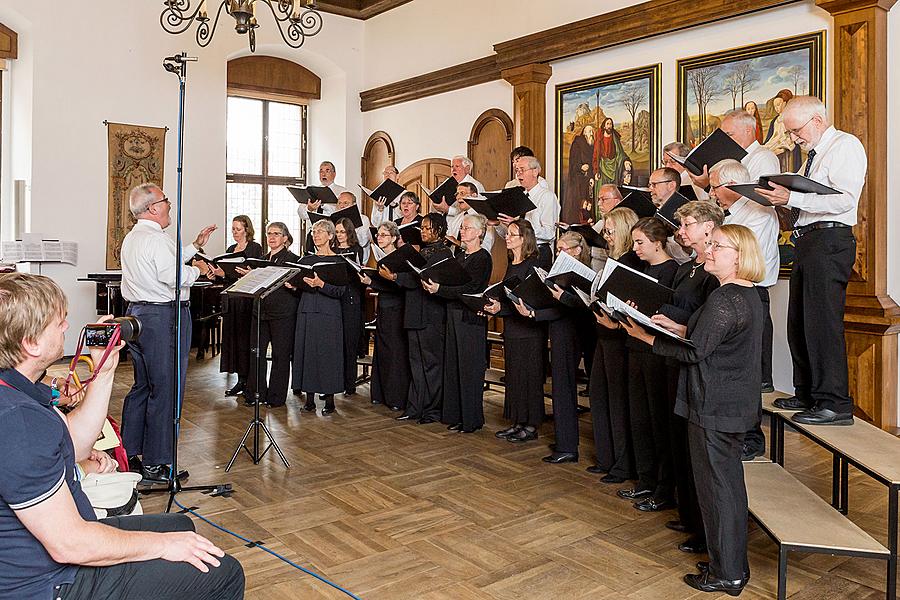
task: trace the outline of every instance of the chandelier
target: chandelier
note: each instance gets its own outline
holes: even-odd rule
[[[206,47],[211,42],[223,11],[235,20],[235,31],[239,34],[248,34],[251,53],[256,51],[255,31],[258,26],[257,17],[257,7],[261,5],[271,11],[281,36],[286,44],[293,48],[300,48],[307,37],[315,36],[321,31],[323,23],[321,14],[316,10],[315,0],[211,0],[219,3],[211,26],[206,0],[201,0],[194,9],[191,5],[193,0],[164,0],[165,7],[160,17],[160,24],[166,32],[177,35],[186,32],[193,23],[197,22],[196,40],[199,46]]]

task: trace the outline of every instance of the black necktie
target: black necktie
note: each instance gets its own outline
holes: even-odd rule
[[[727,209],[726,208],[723,212],[724,216],[727,217],[731,215],[730,211]]]
[[[807,159],[803,175],[805,177],[809,177],[813,160],[817,152],[813,149],[808,152]]]

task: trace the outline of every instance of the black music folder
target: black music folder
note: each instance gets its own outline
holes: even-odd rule
[[[232,278],[237,276],[236,267],[248,267],[245,256],[243,252],[227,253],[214,257],[209,256],[198,251],[194,256],[188,259],[187,264],[194,259],[203,261],[213,266],[221,268],[225,273],[226,277]]]
[[[283,265],[298,269],[301,271],[288,281],[296,287],[309,287],[301,280],[305,277],[311,277],[315,274],[326,283],[337,286],[346,286],[349,282],[349,278],[348,265],[344,262],[338,262],[331,260],[311,264],[313,265],[288,262]]]
[[[472,277],[465,269],[461,263],[451,256],[438,261],[435,263],[424,268],[412,267],[423,281],[429,280],[440,285],[453,286],[458,286],[463,285],[472,281]]]
[[[591,224],[585,224],[563,225],[561,222],[558,227],[561,231],[566,232],[570,231],[581,235],[589,246],[597,247],[606,249],[607,244],[602,235],[595,230]]]
[[[822,195],[840,194],[840,191],[799,174],[785,173],[781,174],[764,175],[755,183],[726,185],[726,187],[764,206],[772,206],[768,199],[753,191],[757,188],[770,190],[774,189],[768,182],[777,184],[799,193],[812,193]]]
[[[615,267],[597,290],[596,295],[598,300],[605,303],[607,298],[607,294],[612,294],[621,300],[634,302],[639,311],[648,316],[656,314],[661,306],[672,302],[673,290],[660,284],[651,278],[613,260]]]
[[[502,214],[514,218],[518,218],[535,209],[535,204],[531,201],[524,188],[520,186],[506,188],[496,193],[485,194],[484,199],[474,198],[465,199],[470,206],[490,220],[496,220]]]
[[[422,246],[423,242],[421,235],[421,221],[415,221],[398,227],[400,236],[406,244],[410,244],[418,246]]]
[[[481,294],[461,294],[459,299],[462,303],[475,312],[481,311],[491,300],[500,300],[505,297],[505,292],[504,288],[512,289],[521,283],[521,279],[517,276],[513,276],[487,287]]]
[[[250,268],[263,268],[274,265],[271,261],[265,259],[249,258],[245,258],[244,265]]]
[[[320,201],[325,204],[336,204],[338,199],[330,187],[314,186],[301,187],[293,186],[287,186],[288,190],[298,203],[304,204],[310,201]]]
[[[678,192],[674,192],[672,196],[667,200],[663,206],[658,209],[655,215],[676,231],[680,225],[675,216],[675,212],[682,206],[690,201]]]
[[[697,146],[684,158],[671,153],[667,153],[672,159],[681,164],[694,175],[702,175],[704,166],[711,168],[718,162],[725,159],[741,160],[747,155],[746,151],[721,129],[717,129]]]
[[[378,262],[378,266],[384,266],[394,274],[413,271],[410,263],[421,269],[427,264],[427,260],[409,243],[388,254]]]
[[[623,197],[623,201],[615,207],[628,208],[635,212],[638,218],[650,217],[656,214],[656,207],[653,203],[648,189],[625,186],[619,186],[619,190]]]
[[[513,289],[506,287],[505,290],[508,297],[514,303],[520,300],[531,310],[539,310],[555,307],[556,301],[549,289],[537,274],[533,273]]]
[[[687,184],[679,186],[678,192],[689,200],[692,201],[698,199],[693,185]]]
[[[454,204],[456,200],[456,192],[458,185],[458,183],[455,178],[451,176],[442,182],[438,187],[433,190],[429,190],[423,185],[422,187],[426,194],[433,202],[437,203],[446,202],[448,206]]]
[[[362,217],[358,205],[355,204],[346,208],[336,211],[329,216],[330,220],[336,224],[341,218],[347,218],[351,220],[354,228],[362,227],[363,223]]]
[[[359,186],[365,194],[374,200],[384,201],[386,205],[395,205],[398,201],[401,194],[406,191],[405,188],[393,180],[387,179],[372,190],[367,189],[361,185]]]

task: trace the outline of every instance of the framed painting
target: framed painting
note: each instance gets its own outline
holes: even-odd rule
[[[778,156],[782,172],[796,172],[804,162],[806,156],[791,139],[782,122],[781,113],[787,102],[796,95],[812,95],[824,100],[825,32],[822,31],[684,59],[677,61],[678,106],[677,117],[679,139],[693,148],[719,126],[723,115],[729,110],[743,108],[756,117],[756,135],[759,143],[770,149]],[[789,211],[779,209],[782,232],[779,242],[782,276],[789,276],[793,259]]]
[[[657,163],[660,138],[660,64],[580,80],[556,86],[556,189],[561,205],[560,221],[568,223],[584,223],[597,221],[597,200],[599,188],[605,184],[646,186],[653,166]]]

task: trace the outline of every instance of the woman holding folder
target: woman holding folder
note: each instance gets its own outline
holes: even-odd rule
[[[410,382],[408,341],[403,326],[404,291],[394,283],[383,277],[371,277],[361,272],[360,277],[361,282],[378,292],[377,307],[375,324],[376,328],[370,389],[372,404],[384,404],[394,411],[406,410]],[[376,238],[377,246],[387,255],[395,251],[400,239],[398,228],[394,222],[386,221],[378,228]]]
[[[259,356],[250,370],[245,397],[245,404],[254,405],[254,393],[258,388],[260,401],[271,407],[285,406],[294,342],[293,333],[296,319],[298,299],[293,290],[285,286],[281,286],[259,302],[259,329],[257,333],[257,312],[254,308],[251,318],[251,343],[256,347],[257,334],[259,339]],[[271,222],[266,229],[266,236],[269,253],[263,257],[274,265],[282,265],[286,262],[296,261],[300,259],[287,248],[294,242],[284,222]],[[272,346],[272,364],[268,383],[266,376],[267,361],[266,356],[270,342]]]
[[[546,334],[543,327],[533,319],[528,318],[528,309],[520,303],[515,305],[504,296],[502,302],[492,298],[483,310],[487,313],[503,317],[504,360],[505,368],[505,401],[511,423],[509,428],[496,432],[495,436],[517,444],[537,439],[539,429],[544,417],[543,370],[534,366],[535,357],[541,356],[546,348]],[[538,249],[533,227],[526,219],[518,219],[509,225],[506,238],[509,261],[505,278],[506,282],[515,279],[521,281],[532,275],[539,261]]]
[[[343,390],[346,396],[356,394],[357,366],[357,360],[364,327],[363,316],[363,303],[365,296],[365,287],[354,277],[346,287],[345,292],[341,299],[344,342],[344,385]],[[341,254],[360,264],[364,263],[363,250],[359,243],[353,223],[349,218],[340,218],[335,225],[335,252]]]
[[[341,299],[347,286],[338,286],[326,283],[316,274],[311,275],[302,278],[300,303],[297,315],[294,342],[295,348],[292,369],[292,386],[295,393],[306,392],[306,401],[302,410],[309,412],[315,412],[315,394],[320,394],[325,402],[322,416],[335,412],[334,394],[344,390],[344,369],[336,366],[344,364],[342,309]],[[298,264],[309,265],[324,262],[345,262],[334,254],[332,247],[335,236],[335,228],[331,220],[320,220],[313,225],[311,233],[316,253],[302,258]]]
[[[484,424],[483,404],[484,374],[487,368],[486,357],[487,318],[468,309],[459,299],[462,294],[476,294],[485,291],[491,275],[492,262],[490,253],[481,246],[487,227],[487,219],[479,214],[465,216],[459,232],[462,251],[454,258],[472,278],[469,282],[459,285],[441,285],[428,279],[422,281],[423,288],[429,293],[447,300],[447,313],[444,357],[442,422],[448,425],[448,429],[465,433],[471,433],[482,428]]]

